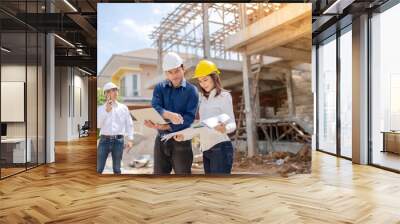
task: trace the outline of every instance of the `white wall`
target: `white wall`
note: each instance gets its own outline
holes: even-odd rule
[[[21,65],[2,65],[1,70],[1,81],[18,81],[25,82],[26,67]],[[10,137],[25,137],[25,123],[23,122],[10,122],[8,123],[7,124],[7,136]],[[32,69],[28,66],[28,70]],[[6,110],[6,108],[2,108],[2,110]]]
[[[80,76],[81,72],[77,75],[75,69],[74,81],[73,86],[74,84],[74,92],[72,92],[73,96],[71,96],[71,99],[74,99],[74,103],[71,102],[71,105],[74,105],[74,108],[72,108],[71,131],[72,138],[78,138],[79,136],[78,130],[77,128],[78,124],[83,125],[85,121],[88,121],[88,79],[89,78]],[[81,107],[81,114],[79,110],[80,108],[78,107]],[[80,100],[81,102],[78,101]],[[80,93],[79,92],[80,89]]]
[[[67,141],[79,138],[78,128],[78,124],[83,125],[88,119],[88,78],[81,75],[83,75],[79,70],[68,67],[56,67],[56,76],[55,109],[55,114],[56,124],[55,141]],[[81,114],[79,109],[80,105],[82,110]],[[78,97],[80,93],[81,97]],[[79,98],[81,101],[79,104]]]
[[[26,107],[22,106],[21,111],[23,114],[26,109],[27,116],[27,120],[20,122],[7,122],[7,137],[12,138],[24,138],[26,134],[29,140],[32,153],[32,161],[35,162],[37,157],[40,163],[44,163],[45,144],[44,133],[45,135],[44,98],[45,91],[44,88],[44,75],[40,66],[39,67],[27,65],[29,66],[17,64],[2,64],[1,70],[2,82],[12,81],[13,82],[25,82],[27,94],[26,99]],[[9,113],[13,113],[12,109],[2,107],[3,112]],[[3,93],[2,98],[8,96]],[[53,162],[49,158],[48,162]],[[27,76],[27,83],[25,79]]]

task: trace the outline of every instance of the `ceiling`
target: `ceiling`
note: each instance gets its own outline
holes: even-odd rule
[[[97,74],[96,67],[96,63],[97,47],[96,43],[97,17],[97,3],[134,2],[151,2],[149,1],[119,0],[49,0],[50,4],[45,5],[45,0],[24,1],[18,0],[0,0],[0,24],[3,35],[2,39],[3,47],[7,42],[9,48],[14,48],[15,59],[25,54],[24,50],[25,42],[24,33],[26,29],[29,31],[49,32],[53,32],[57,34],[55,41],[56,65],[61,65],[78,66],[88,71],[93,74]],[[361,13],[378,7],[389,0],[320,0],[300,1],[293,2],[313,2],[313,42],[315,43],[335,32],[338,26],[345,26],[351,23],[351,18]],[[35,47],[34,43],[29,43],[30,39],[28,37],[28,55],[33,52]]]
[[[0,0],[0,24],[2,32],[2,46],[5,46],[12,51],[7,54],[7,60],[16,63],[24,59],[26,54],[28,59],[34,56],[37,49],[36,33],[52,32],[56,34],[55,39],[55,64],[61,66],[76,66],[85,70],[94,75],[97,73],[96,68],[96,53],[97,45],[96,40],[97,18],[96,6],[98,1],[94,0],[52,0],[46,5],[44,0],[25,1],[11,0]],[[28,34],[25,39],[25,30]],[[27,50],[25,50],[26,42],[27,40]],[[39,50],[43,47],[40,43]]]
[[[329,37],[336,33],[337,30],[340,30],[351,24],[354,17],[358,17],[360,15],[364,13],[372,12],[376,12],[381,6],[390,1],[397,1],[395,0],[312,0],[313,6],[313,44],[316,44]]]

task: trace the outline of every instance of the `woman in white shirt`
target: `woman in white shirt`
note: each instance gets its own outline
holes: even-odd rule
[[[233,109],[232,98],[230,93],[222,87],[220,77],[219,78],[220,72],[217,67],[213,62],[206,60],[201,60],[196,67],[194,76],[191,78],[196,78],[198,81],[198,86],[200,94],[199,117],[200,121],[223,114],[229,115],[229,120],[223,123],[221,123],[213,129],[209,128],[205,131],[200,133],[200,148],[203,153],[203,160],[204,170],[206,174],[230,174],[231,172],[233,160],[233,146],[228,135],[229,134],[235,131],[236,127]],[[193,138],[193,136],[179,134],[173,137],[177,141],[183,141]]]

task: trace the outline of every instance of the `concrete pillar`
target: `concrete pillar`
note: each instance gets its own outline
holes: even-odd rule
[[[247,147],[248,157],[252,157],[258,153],[256,125],[255,120],[255,116],[253,105],[254,107],[254,100],[252,95],[253,79],[253,75],[251,72],[251,60],[250,56],[245,53],[242,53],[243,67],[242,65],[243,75],[243,94],[245,105],[246,130]],[[247,24],[246,8],[244,3],[239,4],[240,15],[240,20],[242,29],[246,28]]]
[[[368,37],[368,15],[361,15],[361,16],[353,20],[352,29],[352,74],[353,72],[352,81],[352,93],[353,97],[352,102],[352,159],[354,163],[361,164],[368,164]]]
[[[253,79],[250,66],[251,66],[250,57],[244,53],[242,54],[243,60],[243,94],[245,105],[246,130],[247,146],[248,157],[253,157],[257,152],[257,139],[256,126],[253,108],[254,103],[254,99],[252,99],[251,92],[252,87],[253,87],[252,83],[252,79]]]
[[[55,52],[55,47],[54,34],[49,32],[46,37],[46,163],[50,163],[55,162],[55,147],[54,143],[55,129]]]
[[[210,47],[209,28],[209,14],[208,16],[209,3],[203,3],[202,5],[202,9],[203,31],[203,54],[204,58],[210,58]]]

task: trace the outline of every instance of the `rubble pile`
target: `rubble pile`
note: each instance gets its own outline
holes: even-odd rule
[[[294,174],[309,173],[311,172],[311,147],[309,144],[305,144],[296,154],[291,152],[277,151],[271,152],[265,155],[258,154],[251,158],[247,158],[243,152],[236,152],[235,157],[233,168],[233,172],[239,172],[243,171],[250,172],[268,174],[278,174],[282,176],[287,177]]]

